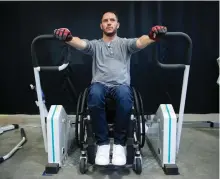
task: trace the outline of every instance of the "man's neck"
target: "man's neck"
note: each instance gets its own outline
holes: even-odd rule
[[[112,41],[116,36],[117,38],[117,34],[116,34],[113,36],[106,36],[104,33],[103,35],[103,40],[104,42],[108,42]]]

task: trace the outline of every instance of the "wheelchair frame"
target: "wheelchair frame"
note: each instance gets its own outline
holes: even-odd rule
[[[144,115],[142,99],[140,93],[136,91],[133,86],[132,89],[134,100],[128,129],[126,145],[127,153],[127,161],[126,166],[132,166],[134,171],[139,175],[142,171],[142,163],[141,150],[145,143],[145,119]],[[92,129],[91,119],[87,105],[88,88],[86,88],[83,93],[80,94],[78,99],[77,106],[76,115],[75,132],[75,136],[76,142],[81,149],[80,164],[80,171],[82,174],[86,173],[88,167],[87,166],[88,163],[93,165],[95,162],[96,147],[94,135]],[[108,123],[109,127],[109,131],[111,131],[111,124]],[[110,157],[111,159],[111,154]]]

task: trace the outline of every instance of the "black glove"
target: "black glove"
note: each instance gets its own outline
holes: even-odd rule
[[[60,40],[67,41],[71,41],[72,39],[72,35],[70,31],[68,30],[70,29],[64,28],[58,28],[60,29],[55,29],[54,32],[54,36]]]
[[[168,29],[164,26],[160,26],[158,25],[153,27],[152,27],[151,31],[150,31],[148,36],[149,36],[150,39],[157,41],[166,34],[167,30]]]

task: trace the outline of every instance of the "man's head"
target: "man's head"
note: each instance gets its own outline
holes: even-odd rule
[[[111,11],[109,11],[104,13],[101,20],[100,27],[105,35],[108,36],[114,36],[117,32],[117,30],[119,27],[118,17],[116,13]]]

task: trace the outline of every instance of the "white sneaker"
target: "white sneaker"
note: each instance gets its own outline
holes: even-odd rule
[[[121,166],[126,164],[126,151],[125,147],[122,147],[124,146],[114,144],[113,147],[113,153],[112,160],[112,164],[117,166]]]
[[[110,145],[99,145],[101,146],[97,146],[97,151],[96,155],[95,162],[97,165],[108,165],[110,161],[109,162],[110,149]]]

